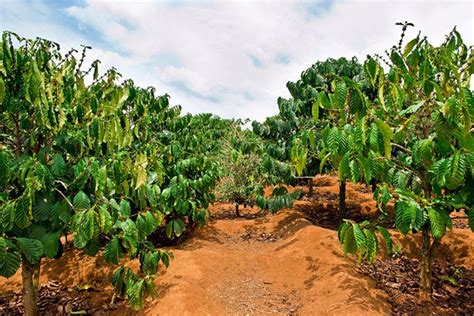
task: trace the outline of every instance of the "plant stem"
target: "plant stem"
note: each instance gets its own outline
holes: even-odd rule
[[[235,208],[236,216],[238,217],[242,216],[240,214],[239,208],[239,204],[237,203],[235,203]]]
[[[344,179],[339,181],[339,219],[341,223],[346,216],[347,211],[346,206],[346,182]]]
[[[35,264],[31,264],[28,260],[24,259],[22,261],[22,273],[23,295],[23,300],[24,310],[25,316],[37,316],[37,308],[38,290],[40,271],[40,262]]]
[[[422,233],[422,244],[421,255],[422,255],[420,267],[420,295],[423,300],[430,300],[432,291],[432,284],[433,262],[434,258],[436,254],[436,251],[441,241],[435,239],[431,244],[431,238],[428,232],[425,229]]]

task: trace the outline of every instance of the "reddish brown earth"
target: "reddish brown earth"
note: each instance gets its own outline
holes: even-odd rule
[[[206,226],[195,231],[188,240],[176,247],[170,247],[175,257],[168,270],[162,270],[156,281],[159,292],[158,299],[147,301],[145,309],[138,314],[155,315],[266,315],[272,314],[287,315],[368,315],[391,314],[393,309],[388,296],[375,278],[359,268],[354,260],[343,256],[334,227],[337,196],[337,180],[332,177],[318,177],[316,181],[314,197],[297,201],[293,209],[284,210],[275,215],[261,215],[254,209],[243,210],[244,217],[236,219],[233,215],[233,205],[217,204],[212,207],[213,216]],[[71,251],[59,261],[45,261],[40,281],[44,284],[56,279],[70,289],[63,290],[73,298],[87,297],[87,303],[78,307],[95,314],[127,315],[131,313],[124,301],[118,301],[112,309],[107,309],[113,292],[109,286],[112,269],[105,265],[101,258],[90,258]],[[439,255],[457,265],[462,265],[469,269],[474,269],[474,235],[466,229],[455,229],[446,239]],[[364,185],[348,185],[348,206],[356,216],[373,216],[375,206],[370,192]],[[18,273],[8,280],[0,278],[0,295],[20,290],[21,277]],[[417,241],[410,238],[402,238],[400,243],[408,245],[406,255],[416,257],[415,245]],[[136,261],[127,263],[136,267]],[[90,287],[89,291],[84,291],[84,286]],[[320,227],[312,224],[322,223]]]

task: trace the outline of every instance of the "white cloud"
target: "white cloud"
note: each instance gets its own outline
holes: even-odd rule
[[[274,1],[248,1],[180,2],[174,3],[157,1],[124,2],[91,0],[82,5],[68,8],[64,11],[77,26],[78,40],[87,39],[78,29],[79,25],[102,35],[100,49],[93,50],[92,57],[99,57],[105,66],[114,66],[137,83],[144,86],[153,85],[159,92],[171,94],[173,103],[182,104],[184,111],[199,112],[212,112],[225,117],[248,117],[261,120],[277,112],[276,100],[278,96],[289,96],[285,86],[288,80],[296,80],[301,72],[317,60],[339,56],[364,58],[367,53],[381,53],[398,41],[399,31],[394,22],[409,20],[417,26],[408,34],[408,38],[416,36],[419,29],[434,43],[440,43],[455,24],[469,45],[473,43],[474,5],[469,1],[338,1],[329,6],[329,0],[314,2]],[[54,22],[45,21],[45,25],[36,30],[33,25],[29,25],[32,31],[41,31],[43,37],[61,34]],[[30,5],[30,11],[40,10],[46,16],[45,5]],[[66,44],[71,42],[71,31],[65,30]],[[23,19],[23,27],[16,26],[23,29],[27,28],[28,19]]]

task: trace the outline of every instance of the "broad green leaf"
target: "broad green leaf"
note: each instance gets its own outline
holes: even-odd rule
[[[75,196],[73,200],[73,204],[74,208],[78,211],[81,211],[89,209],[91,207],[91,203],[90,199],[87,194],[82,191],[79,191]]]
[[[57,233],[49,233],[43,236],[41,240],[43,247],[44,251],[44,255],[49,258],[54,258],[58,255],[60,240],[59,240],[61,233],[59,232],[55,232]]]
[[[346,231],[345,233],[343,246],[344,254],[345,255],[349,254],[347,253],[354,254],[357,250],[357,246],[354,234],[353,227],[354,226],[350,226]]]
[[[130,216],[131,214],[131,209],[130,204],[129,202],[125,200],[121,200],[120,205],[120,212],[122,216],[122,217],[126,218]]]
[[[443,220],[442,216],[438,213],[438,211],[431,207],[428,207],[428,212],[430,223],[432,236],[436,239],[440,239],[445,235],[446,229],[446,225]]]
[[[21,252],[31,264],[35,264],[39,262],[44,253],[43,248],[43,244],[39,240],[27,238],[16,238],[18,247],[19,248]]]
[[[109,262],[117,265],[119,261],[119,260],[122,256],[122,252],[121,247],[119,240],[117,236],[115,236],[104,248],[104,258],[106,262]]]
[[[4,277],[8,278],[12,276],[17,272],[20,267],[21,262],[21,258],[19,252],[15,251],[8,251],[2,260],[0,260],[0,275]]]

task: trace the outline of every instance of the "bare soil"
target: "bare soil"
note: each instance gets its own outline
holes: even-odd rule
[[[399,237],[397,242],[405,251],[397,258],[382,258],[373,266],[360,265],[351,258],[345,258],[337,239],[337,179],[333,177],[316,177],[313,196],[297,201],[292,209],[283,210],[275,215],[261,213],[255,208],[244,209],[240,218],[234,217],[234,205],[217,203],[211,209],[213,215],[207,225],[191,233],[188,239],[179,245],[170,247],[175,257],[168,270],[162,269],[156,281],[159,292],[157,299],[148,301],[139,315],[346,315],[425,314],[469,314],[470,305],[462,305],[458,301],[473,298],[472,283],[474,264],[474,234],[463,228],[456,228],[448,234],[440,251],[440,262],[446,262],[446,266],[437,268],[437,273],[446,276],[437,279],[435,293],[440,293],[439,308],[428,308],[418,301],[416,285],[411,292],[407,292],[410,282],[416,282],[417,238]],[[111,306],[112,290],[109,283],[114,267],[107,266],[100,257],[92,258],[71,250],[60,260],[45,260],[40,280],[44,285],[40,303],[44,308],[44,314],[61,315],[71,310],[96,315],[133,315],[125,301],[117,301]],[[363,185],[348,184],[347,192],[349,209],[355,218],[370,218],[376,216],[375,206],[370,189]],[[13,314],[21,312],[21,273],[8,279],[0,278],[0,314]],[[413,304],[399,309],[400,301],[394,298],[397,285],[390,287],[388,283],[399,284],[401,299],[412,300]],[[137,261],[126,262],[136,269]]]

